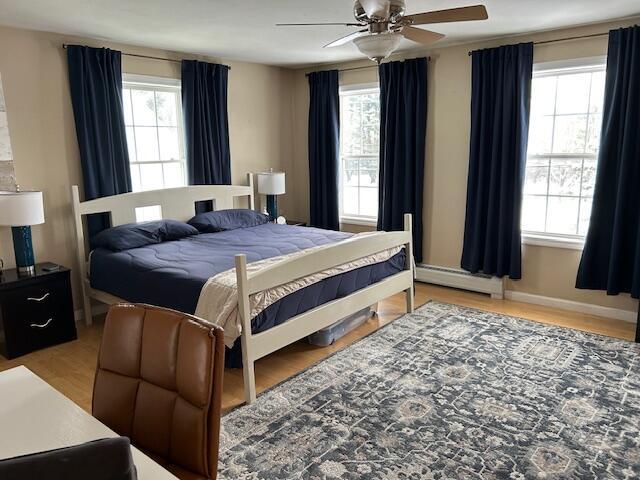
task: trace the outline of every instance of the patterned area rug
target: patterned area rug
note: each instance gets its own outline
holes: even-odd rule
[[[487,312],[431,302],[262,395],[254,405],[239,408],[224,416],[218,478],[231,479],[557,479],[640,479],[640,346],[633,343],[541,324]]]

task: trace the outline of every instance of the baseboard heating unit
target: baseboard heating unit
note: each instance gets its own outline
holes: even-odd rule
[[[482,274],[472,274],[461,269],[422,264],[416,265],[416,280],[421,282],[450,287],[483,293],[490,294],[492,298],[500,299],[504,298],[504,281],[500,278]]]

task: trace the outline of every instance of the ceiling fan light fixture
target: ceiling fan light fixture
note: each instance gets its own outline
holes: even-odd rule
[[[353,40],[358,49],[365,55],[372,60],[379,63],[393,53],[398,47],[403,36],[399,33],[391,32],[380,34],[370,35],[359,37]]]

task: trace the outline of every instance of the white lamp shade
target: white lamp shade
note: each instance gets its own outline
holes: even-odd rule
[[[0,225],[5,226],[25,226],[41,224],[45,221],[44,217],[43,196],[41,191],[22,191],[18,192],[0,191]]]
[[[379,63],[382,60],[386,58],[397,49],[403,36],[399,33],[383,33],[381,34],[367,35],[356,38],[353,42],[361,52],[371,59]]]
[[[285,193],[285,172],[264,172],[262,173],[258,173],[258,193],[268,195],[279,195]]]

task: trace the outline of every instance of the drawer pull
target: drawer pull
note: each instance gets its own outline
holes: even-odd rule
[[[49,297],[50,293],[48,292],[43,295],[43,296],[38,298],[36,297],[28,297],[27,300],[30,301],[40,302],[44,300]]]
[[[53,321],[53,317],[50,317],[44,324],[40,324],[34,323],[30,324],[30,327],[33,328],[44,328],[46,327]]]

